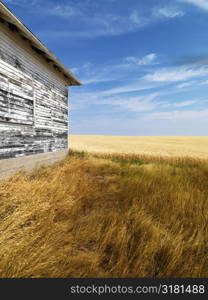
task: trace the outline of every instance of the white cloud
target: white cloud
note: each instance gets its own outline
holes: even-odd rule
[[[185,66],[181,67],[171,68],[166,68],[160,69],[152,73],[148,74],[143,77],[146,81],[153,82],[174,82],[183,81],[196,77],[200,77],[207,76],[208,74],[208,69],[204,67],[196,68],[192,68]]]
[[[139,22],[135,22],[131,15],[129,16],[121,16],[114,14],[101,14],[103,15],[98,14],[95,16],[88,16],[80,12],[81,18],[80,17],[81,28],[77,30],[71,30],[53,31],[53,34],[49,31],[42,31],[38,34],[44,37],[61,38],[88,38],[92,39],[97,37],[108,36],[116,36],[126,34],[131,32],[135,32],[142,28],[148,24],[148,22],[144,20]],[[52,12],[49,10],[48,14],[52,14],[60,16],[67,16],[68,13],[71,18],[77,17],[75,11],[68,11],[64,12],[64,7],[62,10],[60,7],[57,13],[53,8]]]
[[[184,13],[180,10],[170,7],[165,7],[159,8],[152,14],[148,14],[142,10],[138,10],[137,5],[128,10],[125,14],[121,14],[116,11],[112,13],[103,8],[104,6],[99,10],[99,5],[95,6],[93,0],[82,0],[80,5],[79,1],[72,1],[56,4],[52,1],[45,1],[43,6],[43,0],[5,0],[6,3],[23,7],[32,13],[61,17],[67,19],[68,23],[66,29],[58,31],[53,30],[53,32],[47,31],[42,31],[38,33],[40,36],[50,38],[86,38],[93,38],[107,36],[116,36],[138,31],[140,29],[155,23],[159,19],[181,17]],[[72,26],[78,21],[78,26]],[[75,28],[77,29],[70,29]]]
[[[178,0],[178,2],[180,2],[189,3],[194,5],[204,10],[208,11],[208,1],[206,0]]]
[[[185,82],[178,85],[177,86],[178,89],[182,89],[192,86],[196,85],[196,81],[187,81],[189,82]]]
[[[112,63],[107,63],[104,65],[98,65],[90,63],[85,64],[79,67],[74,65],[74,67],[68,66],[71,71],[77,74],[84,85],[93,84],[104,82],[118,81],[125,80],[125,84],[118,88],[123,90],[126,89],[126,92],[131,91],[135,91],[143,89],[146,89],[147,84],[139,79],[139,74],[143,75],[144,69],[143,67],[157,64],[156,60],[157,56],[155,53],[151,53],[143,57],[134,57],[132,56],[121,59],[121,63],[114,64]],[[117,91],[116,86],[113,90]],[[126,84],[129,82],[133,82],[134,83]]]
[[[5,0],[1,2],[4,2],[6,4],[11,4],[17,6],[23,7],[27,7],[28,5],[28,0]],[[33,6],[37,4],[38,2],[38,0],[30,0],[29,2],[29,6]]]
[[[139,58],[131,56],[126,58],[125,60],[128,62],[134,63],[138,65],[149,65],[153,64],[157,57],[158,56],[154,53],[151,53],[141,58]]]
[[[75,74],[79,73],[79,69],[77,67],[74,67],[70,68],[70,71],[74,74]]]
[[[190,87],[191,87],[207,86],[208,84],[208,80],[204,79],[206,80],[197,80],[189,81],[182,83],[178,85],[177,86],[178,89],[182,89]]]
[[[149,23],[148,19],[146,18],[145,18],[138,13],[139,12],[135,10],[130,14],[129,19],[129,21],[138,26],[144,27],[143,26]]]
[[[172,20],[172,18],[181,17],[185,15],[185,14],[182,10],[172,7],[157,7],[153,8],[153,15],[159,17],[171,18]]]
[[[202,85],[206,85],[204,86],[208,85],[208,80],[204,80],[206,81],[203,81],[199,84]]]
[[[67,26],[67,30],[57,31],[53,31],[53,35],[48,32],[39,33],[43,36],[54,38],[93,38],[105,36],[116,36],[138,31],[140,29],[155,23],[159,19],[181,17],[184,13],[180,10],[173,8],[160,8],[152,14],[148,14],[144,11],[133,8],[128,10],[125,14],[121,14],[116,11],[112,13],[105,10],[101,13],[99,6],[93,10],[92,1],[83,1],[81,6],[78,1],[70,2],[67,4],[61,3],[57,5],[47,4],[44,10],[40,10],[43,8],[36,9],[36,13],[47,14],[65,18],[68,17],[68,22],[77,22],[76,17],[79,16],[79,25],[76,30],[70,29],[74,26]]]
[[[123,85],[116,88],[106,90],[101,92],[101,95],[104,96],[111,96],[111,95],[127,93],[136,92],[144,90],[148,90],[153,88],[156,86],[152,84],[146,84],[143,82],[137,81],[137,82],[127,85]]]
[[[175,103],[174,102],[173,107],[185,107],[190,106],[197,103],[199,101],[193,100],[191,101],[187,101]]]
[[[173,111],[157,112],[156,112],[149,114],[148,115],[149,118],[156,119],[164,119],[168,120],[181,119],[185,120],[186,119],[201,119],[208,118],[208,110],[192,110],[182,111],[177,110]]]
[[[162,103],[155,101],[161,95],[157,92],[150,92],[143,95],[132,96],[120,93],[118,95],[110,92],[113,90],[106,90],[108,91],[94,92],[96,91],[86,92],[73,92],[73,101],[76,105],[71,109],[82,109],[89,105],[105,105],[119,109],[119,111],[132,112],[138,112],[151,111],[158,107]]]
[[[118,97],[110,98],[105,100],[101,100],[99,104],[105,104],[118,107],[125,111],[140,112],[150,111],[155,109],[158,105],[158,103],[156,102],[151,102],[154,100],[159,96],[159,93],[153,93],[149,94],[140,96],[132,97]]]
[[[190,101],[177,102],[173,103],[175,102],[171,103],[165,103],[161,105],[161,107],[166,108],[168,107],[179,108],[190,106],[198,102],[199,101],[194,100],[190,100]]]
[[[74,109],[81,109],[89,105],[107,105],[115,108],[120,111],[133,112],[141,112],[165,109],[166,107],[170,109],[188,107],[200,101],[194,100],[179,101],[175,102],[171,101],[170,95],[180,92],[177,88],[184,88],[193,85],[197,86],[200,82],[204,82],[203,78],[192,81],[185,82],[180,85],[174,85],[167,88],[167,84],[187,80],[193,77],[207,76],[208,73],[208,69],[202,67],[194,68],[187,66],[167,68],[159,69],[151,74],[151,73],[139,78],[138,77],[138,72],[132,73],[128,73],[132,68],[128,69],[126,65],[109,65],[101,66],[96,68],[90,62],[81,67],[80,70],[80,75],[82,70],[84,75],[88,74],[89,82],[87,83],[92,83],[116,80],[117,81],[121,80],[122,75],[122,82],[131,75],[131,80],[129,84],[121,84],[114,87],[97,91],[87,86],[88,85],[83,86],[83,91],[78,91],[73,94],[73,101],[75,105]],[[160,92],[155,92],[155,88],[160,88]],[[141,95],[141,91],[145,91],[145,95]],[[88,81],[81,78],[82,82],[86,82]],[[136,91],[139,95],[135,96]],[[86,88],[89,92],[85,92]],[[168,101],[166,100],[168,96]]]
[[[111,82],[119,79],[122,75],[122,73],[118,74],[114,68],[116,68],[116,65],[113,65],[109,66],[106,64],[105,66],[101,67],[96,66],[89,63],[90,64],[86,64],[79,67],[69,67],[69,69],[73,72],[77,74],[84,85],[94,84],[98,83]],[[121,72],[122,67],[119,69]]]
[[[126,59],[123,59],[121,63],[116,64],[108,63],[100,65],[99,65],[88,63],[78,67],[74,66],[73,67],[72,69],[69,65],[70,70],[74,69],[78,75],[83,84],[93,84],[103,82],[108,82],[121,80],[125,80],[125,82],[132,81],[135,76],[138,78],[138,72],[140,72],[140,65],[126,61]],[[141,88],[141,84],[139,81],[136,88],[136,89],[140,86]],[[133,83],[134,87],[135,89],[135,85]],[[126,87],[126,83],[125,86],[123,87]],[[129,79],[132,78],[131,80]]]
[[[147,113],[144,117],[140,115],[130,116],[123,116],[122,123],[120,117],[116,116],[113,119],[108,113],[105,115],[101,115],[91,116],[91,118],[81,118],[77,121],[72,119],[71,122],[71,134],[88,134],[119,135],[124,136],[126,135],[143,136],[193,136],[202,135],[207,136],[208,118],[204,118],[199,120],[195,119],[193,124],[193,119],[187,119],[183,120],[183,118],[174,120],[169,120],[163,119],[158,121],[154,119],[149,118]]]
[[[47,5],[44,10],[38,9],[35,11],[44,14],[52,15],[65,18],[65,17],[69,17],[67,22],[77,22],[77,18],[79,15],[79,29],[71,30],[70,29],[71,26],[68,26],[67,30],[57,31],[53,31],[53,35],[48,32],[44,31],[39,33],[43,36],[50,36],[54,38],[65,38],[69,37],[74,38],[94,38],[104,36],[113,36],[122,35],[130,32],[134,32],[145,26],[149,24],[151,20],[149,20],[143,16],[138,14],[138,12],[134,10],[128,12],[124,15],[108,12],[103,12],[98,9],[97,10],[90,9],[89,1],[84,1],[82,6],[75,2],[70,2],[70,4]]]
[[[78,11],[75,7],[68,5],[62,5],[58,4],[60,5],[56,5],[47,10],[47,13],[53,15],[55,15],[61,17],[70,17],[80,15],[80,11]]]

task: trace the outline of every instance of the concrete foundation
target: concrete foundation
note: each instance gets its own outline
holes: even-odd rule
[[[56,162],[57,162],[67,156],[68,150],[64,150],[64,151],[53,152],[40,154],[33,155],[16,158],[1,160],[0,161],[0,179],[4,179],[20,171],[32,172],[34,170],[42,166],[49,166]]]

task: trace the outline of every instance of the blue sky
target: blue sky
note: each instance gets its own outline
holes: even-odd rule
[[[6,0],[5,2],[12,10],[67,67],[82,81],[83,86],[70,88],[70,133],[75,134],[137,135],[208,135],[208,0],[58,0]]]

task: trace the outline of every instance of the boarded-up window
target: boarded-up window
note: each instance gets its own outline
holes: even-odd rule
[[[65,131],[68,125],[68,111],[67,98],[62,95],[56,91],[54,90],[53,89],[51,96],[54,104],[53,103],[52,117],[54,129],[55,128]]]
[[[34,82],[36,92],[35,93],[35,127],[38,128],[51,129],[53,125],[51,115],[52,106],[51,97],[51,92],[50,88],[44,85],[37,81]]]
[[[16,70],[12,73],[13,69],[5,70],[6,66],[2,66],[0,70],[0,122],[6,122],[29,125],[33,125],[34,119],[34,93],[33,82],[29,79],[22,76],[21,73]]]
[[[35,127],[40,128],[51,129],[61,131],[66,131],[68,124],[68,114],[67,97],[61,95],[61,93],[54,89],[46,86],[40,83],[41,82],[34,81],[35,91],[36,89],[35,96]]]

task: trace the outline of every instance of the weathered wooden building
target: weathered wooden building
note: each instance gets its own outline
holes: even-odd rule
[[[41,153],[54,152],[61,150],[67,149],[68,145],[68,86],[77,85],[81,84],[74,76],[27,28],[1,1],[0,3],[0,159],[5,159]]]

